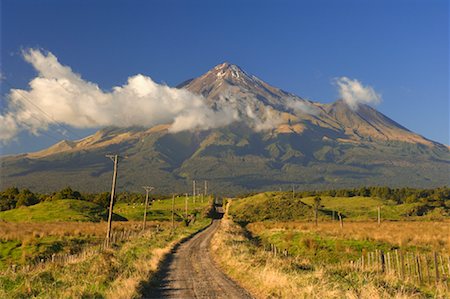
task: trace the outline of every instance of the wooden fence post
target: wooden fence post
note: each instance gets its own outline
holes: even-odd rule
[[[401,272],[401,279],[404,280],[405,278],[405,268],[404,259],[403,252],[401,249],[400,254],[400,262],[401,270],[400,268]]]
[[[435,275],[436,283],[440,281],[439,269],[438,266],[439,266],[438,263],[438,257],[437,252],[434,252],[434,259]]]
[[[389,251],[386,253],[387,263],[386,262],[387,269],[387,273],[390,273],[392,271],[391,264],[390,252]]]
[[[383,250],[380,250],[380,258],[381,268],[381,272],[384,273],[386,272],[385,257]]]
[[[416,264],[418,279],[419,284],[422,284],[422,274],[421,270],[420,255],[416,255],[415,261],[416,259]]]
[[[426,270],[427,274],[427,279],[428,283],[431,283],[430,267],[429,259],[428,255],[425,255]]]

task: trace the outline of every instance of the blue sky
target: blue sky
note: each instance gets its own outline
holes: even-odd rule
[[[52,52],[62,64],[69,66],[86,80],[97,83],[104,90],[126,83],[128,77],[141,73],[158,82],[175,85],[189,78],[199,76],[215,65],[225,61],[234,63],[271,84],[315,101],[331,102],[337,99],[338,93],[332,82],[334,78],[344,76],[357,79],[373,88],[382,95],[383,101],[377,109],[400,124],[430,139],[449,145],[449,3],[445,0],[401,1],[366,0],[320,1],[69,1],[39,1],[1,0],[1,72],[14,87],[25,89],[36,73],[20,54],[22,49],[39,48]],[[63,137],[54,129],[34,138],[27,133],[20,134],[17,140],[3,146],[2,154],[23,152],[45,148]],[[6,95],[11,87],[2,82],[2,110],[7,104]],[[86,135],[94,130],[76,130],[77,135]],[[69,133],[70,139],[77,139]]]

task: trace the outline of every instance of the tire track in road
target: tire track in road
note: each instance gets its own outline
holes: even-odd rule
[[[158,274],[156,282],[144,290],[143,298],[230,298],[243,299],[252,298],[247,291],[238,285],[224,274],[215,264],[210,253],[210,241],[220,224],[220,219],[215,219],[209,227],[198,233],[188,240],[178,246],[163,264]]]

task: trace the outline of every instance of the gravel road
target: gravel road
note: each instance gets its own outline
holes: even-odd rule
[[[212,237],[220,224],[220,219],[215,219],[210,226],[178,246],[165,262],[161,270],[157,276],[159,278],[144,290],[143,298],[252,298],[247,291],[239,286],[218,269],[211,257],[209,249],[209,245]]]

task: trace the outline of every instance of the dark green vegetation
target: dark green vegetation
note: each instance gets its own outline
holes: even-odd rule
[[[243,128],[225,128],[197,133],[185,132],[174,134],[154,133],[141,140],[137,139],[123,144],[79,152],[58,153],[37,159],[24,157],[12,157],[2,158],[1,188],[13,185],[29,188],[41,192],[58,189],[70,184],[76,189],[91,192],[110,189],[112,170],[111,162],[103,156],[112,151],[119,152],[129,158],[121,162],[118,178],[119,190],[139,191],[141,186],[151,181],[153,185],[158,186],[158,193],[181,192],[191,187],[192,178],[199,181],[208,180],[213,191],[217,193],[234,194],[256,190],[267,190],[290,189],[292,184],[300,185],[306,189],[349,187],[368,185],[409,186],[432,187],[448,184],[450,156],[447,148],[396,142],[386,143],[352,144],[329,140],[314,140],[312,136],[300,136],[285,134],[269,136]],[[121,132],[117,130],[104,130],[104,138],[109,138]],[[401,166],[392,164],[391,160],[397,161]]]

